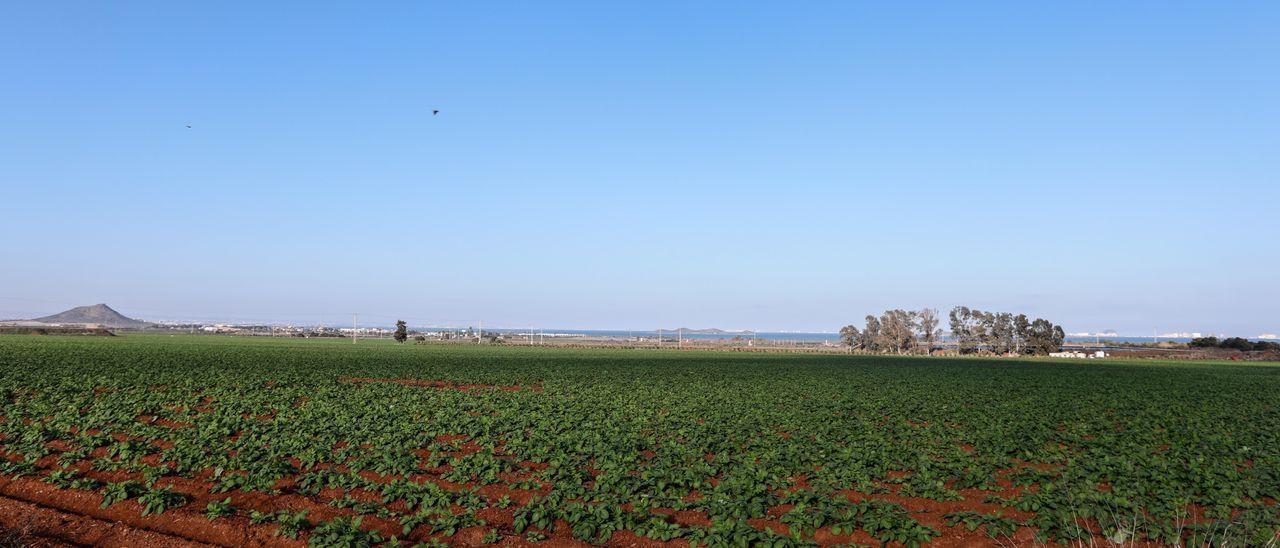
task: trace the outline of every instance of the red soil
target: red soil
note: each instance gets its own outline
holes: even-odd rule
[[[189,540],[144,530],[122,527],[115,523],[69,513],[27,502],[0,496],[0,535],[17,545],[27,547],[45,547],[86,546],[154,548],[199,545]]]
[[[105,543],[118,536],[119,546],[187,546],[205,544],[227,546],[244,546],[287,545],[271,535],[264,526],[249,526],[246,518],[211,521],[199,513],[172,510],[156,515],[142,516],[142,506],[135,500],[122,501],[105,508],[100,507],[102,496],[98,493],[76,490],[61,490],[34,478],[24,477],[16,479],[0,478],[0,494],[4,499],[23,502],[61,514],[75,514],[67,518],[74,527],[66,527],[68,536],[56,537],[69,542],[87,544]],[[15,519],[45,519],[52,515],[45,512],[23,512],[8,517]],[[100,538],[89,541],[88,536],[97,534]]]

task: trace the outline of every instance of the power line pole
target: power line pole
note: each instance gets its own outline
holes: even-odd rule
[[[356,344],[357,338],[357,327],[356,329],[357,322],[357,318],[358,314],[353,312],[352,329],[352,334],[353,344]]]

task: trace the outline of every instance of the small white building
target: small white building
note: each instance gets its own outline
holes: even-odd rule
[[[1072,351],[1056,352],[1048,354],[1050,357],[1059,358],[1093,359],[1100,358],[1106,358],[1107,354],[1105,351],[1100,350],[1090,353],[1079,351]]]

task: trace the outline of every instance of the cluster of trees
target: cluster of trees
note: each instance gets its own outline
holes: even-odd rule
[[[931,349],[934,342],[941,340],[942,332],[938,327],[940,322],[937,311],[933,309],[923,309],[919,311],[909,311],[896,309],[886,311],[880,316],[866,315],[864,328],[860,329],[853,325],[847,325],[840,330],[842,343],[852,349],[874,352],[888,352],[901,354],[922,348],[926,353]]]
[[[1057,350],[1063,344],[1065,333],[1061,327],[1043,319],[1030,320],[1026,315],[1000,312],[989,312],[958,306],[949,313],[951,335],[961,353],[973,353],[983,350],[998,354],[1033,354],[1044,355]],[[842,343],[852,350],[903,354],[916,351],[928,352],[943,338],[938,311],[930,308],[912,312],[894,308],[878,316],[868,315],[862,328],[849,324],[840,330]]]
[[[1280,351],[1280,343],[1261,341],[1255,342],[1239,337],[1232,337],[1220,340],[1216,337],[1211,336],[1209,337],[1195,338],[1187,345],[1197,348],[1214,348],[1233,349],[1243,351]]]
[[[983,349],[996,354],[1021,354],[1046,355],[1059,349],[1066,336],[1061,326],[1040,318],[1031,321],[1025,314],[1014,314],[1006,312],[989,312],[958,306],[950,312],[949,317],[952,336],[962,353],[973,353]]]

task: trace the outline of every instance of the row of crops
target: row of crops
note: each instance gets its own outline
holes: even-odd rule
[[[1264,365],[1030,361],[504,347],[134,335],[114,339],[0,336],[0,496],[22,499],[40,483],[41,504],[58,506],[58,493],[88,493],[97,507],[137,527],[159,527],[156,516],[182,516],[262,530],[272,542],[326,545],[570,542],[601,544],[676,542],[710,546],[835,544],[892,545],[1059,542],[1261,545],[1276,541],[1280,523],[1280,367]]]

